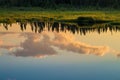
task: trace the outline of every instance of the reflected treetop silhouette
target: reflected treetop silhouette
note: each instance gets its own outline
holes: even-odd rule
[[[111,25],[107,23],[105,24],[92,24],[94,25],[89,24],[79,25],[79,23],[74,23],[60,22],[46,21],[31,21],[29,22],[17,22],[20,27],[21,31],[26,31],[29,23],[30,27],[31,27],[31,31],[32,31],[36,33],[40,33],[44,31],[45,30],[55,32],[53,31],[60,32],[66,32],[66,31],[70,32],[74,34],[77,34],[75,33],[82,35],[86,35],[88,33],[92,32],[96,32],[100,34],[101,33],[109,31],[112,32],[110,33],[120,31],[120,26],[118,25]],[[7,30],[9,30],[9,27],[13,26],[11,25],[13,24],[3,23],[2,22],[3,27]]]

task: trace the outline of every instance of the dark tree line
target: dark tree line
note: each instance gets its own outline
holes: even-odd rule
[[[70,7],[74,7],[79,8],[84,7],[88,8],[86,7],[91,7],[106,8],[120,8],[120,0],[0,0],[0,6],[3,7],[35,7],[50,8],[56,8],[69,6]]]

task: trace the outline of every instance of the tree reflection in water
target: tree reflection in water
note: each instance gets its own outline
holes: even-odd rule
[[[90,25],[92,24],[88,25],[90,24],[86,25],[78,25],[78,23],[72,23],[58,22],[49,22],[45,21],[47,22],[41,21],[33,21],[31,22],[18,22],[18,23],[20,26],[21,31],[25,31],[28,25],[29,24],[31,28],[32,31],[36,33],[40,33],[44,31],[46,29],[47,31],[51,31],[54,32],[52,31],[61,32],[66,32],[66,31],[70,32],[74,34],[76,33],[82,35],[86,35],[87,33],[94,32],[98,32],[99,34],[105,32],[107,32],[109,30],[111,33],[114,32],[120,31],[120,26],[118,25],[103,24],[96,24]],[[5,29],[8,30],[9,28],[12,24],[2,23]]]

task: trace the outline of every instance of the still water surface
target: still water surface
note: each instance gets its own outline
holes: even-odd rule
[[[49,23],[44,24],[44,26],[39,26],[38,24],[34,24],[34,27],[31,23],[26,25],[24,24],[15,23],[10,26],[2,25],[0,27],[0,80],[120,80],[120,58],[119,60],[120,54],[120,27],[118,26],[101,25],[97,25],[90,27],[83,27],[79,28],[74,26],[74,25],[61,24],[56,23],[51,26]]]

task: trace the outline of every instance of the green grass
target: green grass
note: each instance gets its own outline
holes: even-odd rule
[[[14,8],[6,9],[8,8],[4,9],[0,8],[0,21],[3,22],[14,22],[18,20],[18,21],[22,20],[20,21],[24,20],[22,21],[27,20],[37,19],[52,20],[60,21],[64,20],[62,21],[69,20],[67,21],[71,20],[75,20],[79,18],[77,17],[90,17],[95,20],[100,21],[111,21],[113,23],[119,23],[120,21],[120,11],[114,11],[116,10],[112,11],[92,11],[74,10],[75,11],[69,10],[47,10],[36,8]]]

